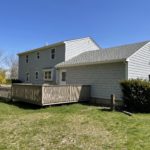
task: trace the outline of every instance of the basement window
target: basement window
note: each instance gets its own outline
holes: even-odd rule
[[[150,75],[148,76],[149,78],[149,82],[150,80]]]

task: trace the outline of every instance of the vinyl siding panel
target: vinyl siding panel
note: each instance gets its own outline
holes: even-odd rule
[[[150,73],[150,43],[149,43],[144,46],[134,54],[130,57],[129,56],[128,69],[128,79],[137,79],[135,78],[147,79],[148,81],[148,76]]]
[[[83,52],[94,50],[100,49],[100,47],[95,44],[90,38],[85,38],[81,39],[68,41],[65,42],[66,46],[65,60],[68,60],[74,57],[75,56],[76,56]]]
[[[94,65],[75,67],[65,68],[67,71],[67,84],[78,84],[91,85],[91,96],[97,98],[101,98],[110,99],[110,95],[113,94],[115,94],[117,99],[121,99],[122,95],[122,94],[119,82],[125,79],[125,64],[123,63],[114,63],[110,64],[106,64]]]
[[[51,48],[45,49],[39,51],[40,57],[41,58],[37,59],[37,52],[33,52],[28,54],[22,55],[20,55],[19,60],[19,79],[23,81],[24,82],[26,82],[26,74],[28,71],[30,75],[30,79],[31,83],[38,84],[44,83],[43,76],[43,69],[48,68],[54,68],[56,64],[60,63],[60,62],[64,61],[65,57],[65,44],[63,45]],[[55,59],[51,59],[51,49],[52,49],[55,48]],[[35,78],[35,73],[36,71],[39,72],[39,78],[37,81]],[[29,61],[30,62],[26,63],[26,55],[30,56],[29,57]],[[54,69],[54,81],[55,83],[56,74]]]

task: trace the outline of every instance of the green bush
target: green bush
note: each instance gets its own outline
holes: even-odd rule
[[[130,111],[145,112],[150,112],[150,82],[145,80],[135,79],[131,79],[133,80],[126,80],[121,82],[122,89],[123,93],[123,98],[125,107]]]

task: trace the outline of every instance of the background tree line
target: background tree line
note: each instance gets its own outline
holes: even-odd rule
[[[12,79],[17,79],[18,77],[18,59],[16,55],[11,55],[7,54],[6,55],[4,51],[0,50],[0,84],[5,84]]]

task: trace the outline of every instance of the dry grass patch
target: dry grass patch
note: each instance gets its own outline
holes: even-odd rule
[[[150,145],[148,142],[150,137],[150,128],[149,126],[150,122],[149,115],[143,114],[139,114],[129,117],[121,113],[117,112],[105,112],[96,107],[77,104],[71,105],[53,107],[49,107],[41,109],[27,104],[21,103],[14,105],[4,103],[0,103],[0,137],[0,149],[11,150],[21,149],[36,150],[50,150],[48,149],[57,150],[105,150],[135,149],[139,149],[141,148],[148,149]]]

